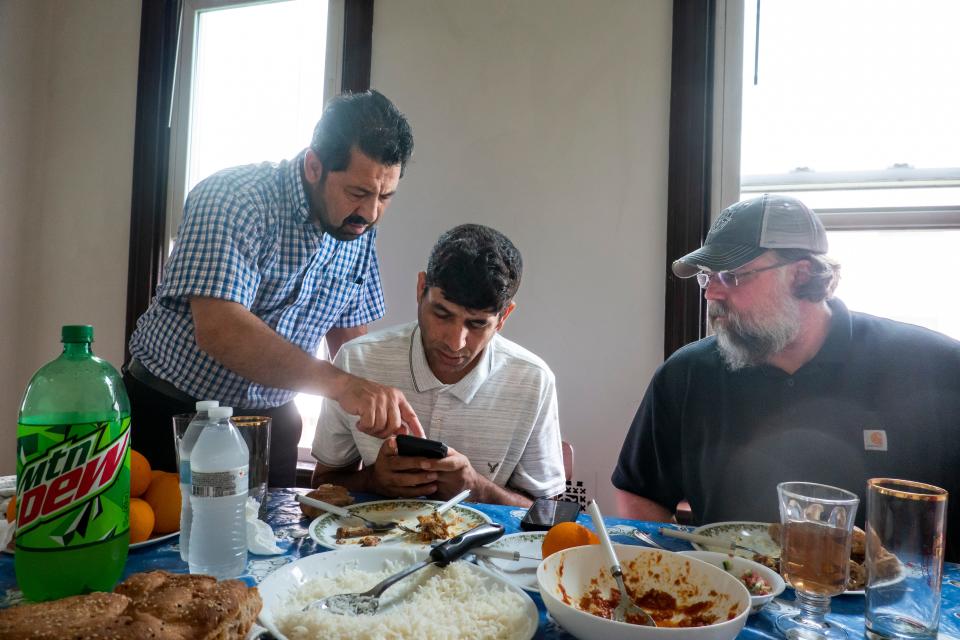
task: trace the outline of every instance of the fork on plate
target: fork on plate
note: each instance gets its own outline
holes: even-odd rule
[[[360,520],[370,529],[375,533],[381,533],[395,529],[399,527],[400,523],[394,521],[382,522],[375,522],[348,510],[301,494],[297,494],[297,500],[303,503],[323,510],[343,518],[348,518],[352,517]]]
[[[664,550],[666,550],[666,548],[654,540],[652,536],[645,532],[638,529],[632,530],[632,535],[639,540],[649,546],[652,547]]]

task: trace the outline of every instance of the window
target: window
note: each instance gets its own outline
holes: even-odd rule
[[[728,0],[718,12],[718,97],[721,125],[714,137],[725,177],[716,211],[734,201],[766,192],[797,196],[818,212],[828,230],[832,255],[843,264],[838,296],[854,309],[919,324],[960,338],[960,317],[933,274],[950,272],[947,257],[960,236],[960,122],[955,113],[960,100],[960,42],[953,33],[960,22],[960,4],[953,0],[930,0],[921,4],[897,0]]]
[[[320,118],[325,100],[339,91],[340,83],[343,18],[343,0],[282,0],[250,3],[225,0],[185,0],[171,128],[170,176],[168,201],[168,253],[172,250],[186,195],[201,180],[222,168],[265,161],[276,161],[293,157],[309,144],[315,124]],[[304,419],[300,459],[309,459],[309,450],[322,399],[302,394],[295,399]],[[321,345],[319,357],[326,353],[326,345]]]

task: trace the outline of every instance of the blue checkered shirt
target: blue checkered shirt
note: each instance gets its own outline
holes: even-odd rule
[[[301,174],[305,151],[291,161],[237,167],[221,171],[198,184],[188,196],[173,252],[165,265],[157,295],[139,321],[130,341],[130,351],[148,370],[196,399],[218,399],[222,404],[246,409],[275,407],[290,401],[297,392],[254,384],[221,365],[197,347],[189,301],[192,296],[211,297],[241,303],[285,339],[313,355],[329,328],[361,326],[382,317],[385,310],[375,246],[376,228],[353,241],[340,241],[326,234],[312,222]]]

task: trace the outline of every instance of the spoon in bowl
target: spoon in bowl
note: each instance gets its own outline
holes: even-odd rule
[[[630,596],[624,584],[622,568],[616,555],[605,526],[596,501],[592,500],[587,506],[587,510],[592,519],[609,564],[611,573],[616,581],[620,594],[620,600],[612,613],[614,621],[627,622],[627,616],[631,618],[629,622],[646,626],[657,627],[656,623],[649,613],[637,605]]]

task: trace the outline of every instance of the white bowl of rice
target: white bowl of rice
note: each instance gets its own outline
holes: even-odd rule
[[[355,640],[390,638],[409,638],[419,640],[485,639],[528,640],[535,634],[538,622],[537,608],[527,594],[484,568],[461,560],[442,568],[433,566],[422,569],[389,588],[381,598],[380,608],[376,614],[352,617],[315,609],[303,613],[302,608],[311,601],[334,594],[363,592],[390,575],[413,563],[426,558],[426,552],[396,548],[351,548],[310,555],[277,569],[257,585],[264,603],[258,621],[279,639],[349,638]]]

